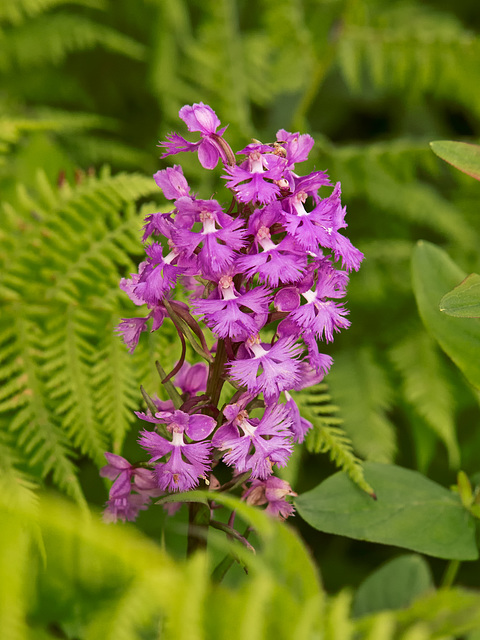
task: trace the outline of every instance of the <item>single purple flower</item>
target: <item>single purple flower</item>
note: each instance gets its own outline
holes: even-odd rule
[[[184,439],[184,427],[180,424],[172,421],[169,426],[172,434],[172,440],[170,441],[155,432],[142,431],[138,443],[152,455],[150,462],[155,462],[167,456],[169,457],[165,462],[161,462],[155,466],[155,472],[157,477],[158,487],[164,491],[186,491],[198,486],[199,478],[205,478],[211,466],[210,452],[212,447],[211,443],[206,441],[190,443],[186,443]],[[183,413],[176,410],[173,415]],[[199,416],[206,419],[208,416]]]
[[[179,250],[185,251],[186,255],[190,256],[196,251],[196,258],[204,276],[213,276],[224,273],[233,262],[237,254],[236,252],[245,246],[245,231],[241,220],[231,218],[222,211],[220,205],[214,200],[207,201],[196,201],[194,206],[198,208],[199,219],[203,227],[200,232],[190,231],[186,229],[177,229],[174,235],[174,241]]]
[[[116,498],[120,496],[124,496],[129,494],[131,490],[131,482],[135,469],[131,463],[121,456],[109,452],[105,452],[105,456],[107,460],[108,464],[100,469],[100,476],[114,481],[114,482],[110,490],[110,498]]]
[[[349,327],[350,323],[345,316],[349,313],[343,305],[328,299],[321,298],[316,291],[310,290],[302,294],[307,303],[289,314],[289,320],[297,325],[300,329],[310,329],[320,340],[324,337],[327,342],[333,341],[333,333]]]
[[[155,432],[143,431],[139,439],[139,444],[149,452],[151,456],[150,463],[155,462],[168,456],[167,460],[156,465],[155,470],[159,488],[165,491],[187,491],[198,485],[199,478],[205,478],[211,466],[210,454],[212,446],[211,442],[206,441],[198,442],[209,436],[217,424],[213,418],[199,414],[190,415],[178,410],[171,412],[158,412],[153,416],[135,412],[138,417],[148,422],[165,424],[168,432],[172,434],[172,441],[168,440]],[[197,442],[187,443],[184,439],[184,434]]]
[[[197,363],[191,366],[188,362],[184,362],[181,368],[175,377],[175,384],[180,388],[183,393],[194,395],[200,392],[205,392],[206,390],[208,375],[208,367],[203,363]]]
[[[285,165],[285,160],[272,152],[271,148],[267,147],[268,153],[261,153],[258,147],[263,147],[263,145],[249,145],[250,149],[248,147],[239,153],[247,153],[247,160],[240,166],[225,166],[226,176],[221,176],[227,181],[226,186],[235,192],[240,202],[258,202],[264,204],[274,201],[280,193],[280,187],[273,181],[278,181],[282,176]]]
[[[261,506],[267,504],[265,511],[274,517],[281,519],[285,519],[293,514],[295,510],[292,504],[286,501],[286,496],[296,496],[297,494],[293,491],[288,482],[272,475],[263,480],[255,479],[242,497],[248,504]]]
[[[246,340],[249,335],[258,333],[265,323],[267,318],[270,299],[270,293],[263,287],[257,287],[244,293],[238,293],[235,288],[232,276],[224,275],[219,278],[218,291],[222,294],[222,299],[216,298],[200,299],[193,301],[192,306],[195,312],[203,316],[206,324],[221,338],[229,337],[235,340]],[[242,306],[249,309],[254,313],[248,313],[242,310]]]
[[[190,188],[184,176],[182,167],[178,165],[174,165],[174,167],[169,167],[164,170],[157,171],[153,176],[156,183],[162,190],[165,197],[170,200],[175,200],[181,197],[189,196]]]
[[[262,392],[267,402],[276,401],[280,393],[285,390],[292,389],[299,381],[300,363],[298,359],[303,347],[294,343],[294,339],[290,338],[278,340],[273,346],[260,343],[259,335],[250,337],[245,344],[246,357],[240,357],[226,366],[230,376],[237,382],[246,387],[249,392],[255,394]]]
[[[175,286],[177,278],[183,271],[182,267],[171,264],[178,258],[179,252],[175,247],[164,258],[161,243],[154,242],[146,247],[146,252],[149,258],[146,263],[142,263],[144,266],[133,289],[135,295],[150,305],[157,305],[169,291]]]
[[[152,471],[135,467],[124,458],[106,451],[105,456],[109,463],[100,470],[100,476],[115,480],[109,492],[109,498],[103,518],[108,522],[125,521],[134,521],[140,510],[147,509],[150,498],[159,495]],[[132,493],[133,489],[137,493]]]
[[[292,451],[291,433],[289,429],[291,422],[288,414],[281,405],[269,405],[261,419],[249,419],[246,410],[238,411],[232,421],[219,428],[213,439],[213,445],[221,451],[226,451],[222,459],[227,465],[235,467],[237,473],[241,473],[252,470],[252,478],[265,478],[270,475],[275,464],[281,467],[285,466]]]
[[[290,133],[283,129],[281,129],[276,133],[277,145],[281,145],[285,150],[286,154],[287,166],[288,170],[293,170],[295,163],[302,162],[308,159],[309,152],[314,147],[314,139],[308,134]]]
[[[311,175],[296,180],[295,191],[283,200],[283,204],[285,211],[285,227],[288,233],[294,237],[300,245],[309,251],[316,251],[318,246],[331,249],[335,256],[335,260],[341,260],[343,265],[350,271],[358,269],[363,258],[363,254],[351,244],[350,240],[339,233],[339,229],[347,227],[345,220],[346,208],[341,206],[340,195],[340,183],[337,183],[332,193],[328,198],[320,199],[316,193],[322,182],[322,176]],[[316,204],[312,211],[306,211],[304,203],[309,195],[313,197]],[[315,172],[319,175],[323,172]]]
[[[115,331],[121,335],[124,343],[128,346],[130,353],[133,353],[138,343],[140,335],[142,332],[147,330],[147,325],[148,317],[141,318],[139,317],[134,317],[132,318],[124,319],[119,323],[115,329]]]
[[[225,149],[219,140],[227,127],[225,127],[216,132],[221,123],[213,110],[209,106],[202,103],[197,103],[191,106],[186,105],[180,109],[179,114],[180,118],[186,123],[189,131],[198,131],[201,135],[201,141],[194,143],[190,143],[182,137],[177,134],[172,134],[167,137],[168,142],[163,142],[159,144],[166,150],[161,157],[162,158],[184,151],[198,151],[198,157],[202,166],[207,169],[213,169],[217,164],[220,157],[224,162],[228,161]]]

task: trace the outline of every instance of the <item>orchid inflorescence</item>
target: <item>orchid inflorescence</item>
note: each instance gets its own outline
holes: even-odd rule
[[[146,257],[135,274],[119,283],[135,305],[148,305],[148,315],[122,320],[117,329],[132,353],[151,319],[151,332],[159,329],[167,317],[173,321],[182,343],[182,355],[174,370],[163,379],[171,399],[164,401],[148,397],[148,411],[135,414],[151,428],[141,431],[138,444],[151,456],[147,462],[135,466],[119,455],[106,453],[108,464],[100,473],[113,480],[106,512],[107,519],[133,520],[155,498],[204,486],[224,490],[215,474],[221,460],[234,474],[228,485],[240,484],[246,502],[264,506],[271,515],[286,519],[295,510],[286,497],[295,495],[287,482],[273,475],[274,468],[286,466],[295,442],[302,442],[312,423],[302,418],[290,393],[318,383],[328,371],[333,359],[319,350],[320,341],[332,341],[335,332],[350,325],[343,302],[350,270],[358,270],[364,255],[340,232],[346,225],[339,184],[333,185],[324,171],[314,171],[305,177],[295,174],[295,164],[306,160],[315,140],[309,135],[278,130],[274,144],[251,143],[234,155],[224,137],[225,130],[212,108],[201,103],[183,107],[178,114],[191,132],[200,132],[200,141],[192,143],[177,134],[168,135],[162,158],[181,152],[196,152],[203,168],[214,169],[221,160],[227,188],[234,194],[227,211],[216,199],[199,199],[191,190],[179,164],[159,171],[153,177],[167,199],[174,202],[172,212],[151,214],[145,219],[144,237]],[[187,340],[208,363],[189,364],[184,360]],[[227,380],[232,390],[223,406],[219,408],[221,390]],[[216,342],[209,348],[199,319],[211,330]],[[180,283],[188,294],[188,304],[174,297]],[[334,186],[329,196],[319,197],[319,188]],[[243,157],[242,163],[236,165],[235,155]]]

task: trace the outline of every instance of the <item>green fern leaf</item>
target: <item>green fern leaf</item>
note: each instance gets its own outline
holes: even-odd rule
[[[52,472],[54,482],[64,490],[79,503],[83,503],[83,495],[76,476],[76,469],[71,459],[72,454],[66,438],[44,400],[45,394],[38,362],[38,333],[35,326],[26,317],[25,307],[17,306],[11,320],[14,330],[14,335],[11,343],[7,343],[7,349],[0,348],[0,361],[3,371],[12,376],[1,388],[0,414],[5,414],[4,419],[9,424],[9,430],[16,435],[21,457],[33,468],[40,470],[40,477],[44,478]],[[13,343],[17,349],[10,349]],[[13,362],[15,366],[8,367]]]
[[[135,418],[134,411],[140,408],[140,380],[133,360],[127,350],[113,330],[118,321],[116,314],[105,328],[105,333],[94,356],[94,363],[91,373],[96,405],[98,409],[98,419],[105,427],[106,432],[110,435],[113,441],[113,452],[120,453],[125,436]]]
[[[403,379],[403,392],[407,401],[425,421],[427,426],[443,441],[448,452],[450,465],[454,468],[458,468],[460,461],[460,453],[456,433],[454,415],[454,401],[450,385],[442,371],[443,366],[438,349],[432,339],[424,332],[411,335],[390,350],[390,354],[393,362]]]
[[[103,455],[106,448],[106,440],[103,433],[105,428],[99,423],[92,399],[93,395],[90,372],[95,350],[85,337],[92,331],[90,325],[96,321],[96,315],[67,307],[61,317],[53,319],[49,327],[49,332],[53,338],[47,342],[43,357],[48,364],[47,369],[49,376],[46,387],[50,400],[56,404],[55,413],[61,417],[63,425],[73,442],[84,454],[90,456],[100,467],[104,459]]]
[[[396,449],[396,442],[394,426],[388,419],[386,413],[390,406],[393,394],[386,374],[376,361],[370,351],[365,349],[338,354],[327,379],[334,399],[340,406],[345,429],[352,439],[355,449],[368,459],[383,462],[392,462]]]
[[[17,0],[14,2],[3,2],[0,6],[0,21],[5,21],[17,25],[23,23],[26,19],[34,17],[59,6],[66,5],[70,5],[74,4],[91,8],[100,9],[106,8],[104,0]]]
[[[320,383],[299,393],[292,394],[298,406],[302,416],[313,424],[313,429],[307,434],[306,445],[308,450],[315,453],[328,453],[331,460],[351,478],[360,488],[368,493],[373,495],[373,490],[365,479],[361,460],[354,455],[352,443],[348,435],[341,427],[342,420],[334,415],[340,409],[330,403],[331,398],[328,393],[326,384]]]
[[[131,38],[105,25],[100,24],[80,14],[75,15],[68,13],[57,12],[50,14],[43,14],[3,34],[2,48],[0,54],[0,70],[11,72],[17,69],[27,68],[32,69],[52,64],[59,65],[70,52],[89,50],[99,45],[110,51],[124,55],[137,60],[142,60],[145,55],[145,47]]]

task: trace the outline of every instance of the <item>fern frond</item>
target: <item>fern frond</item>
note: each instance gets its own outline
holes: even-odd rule
[[[97,128],[108,129],[115,129],[116,123],[113,119],[93,114],[49,109],[37,109],[33,116],[27,117],[12,116],[4,113],[0,119],[0,140],[13,144],[17,142],[23,134],[28,133],[41,131],[68,132],[78,132],[82,130]]]
[[[315,453],[328,453],[331,460],[355,482],[360,488],[368,493],[373,495],[373,490],[365,479],[361,460],[354,455],[352,443],[348,435],[341,426],[342,420],[334,415],[339,411],[338,407],[331,404],[331,397],[328,392],[328,386],[324,383],[320,383],[299,393],[292,394],[303,418],[311,422],[314,426],[307,435],[306,444],[308,450]]]
[[[116,140],[108,139],[104,136],[100,136],[76,134],[76,135],[68,138],[62,139],[62,143],[69,152],[77,159],[77,163],[81,166],[96,166],[107,163],[114,165],[116,167],[127,168],[131,170],[137,170],[142,167],[148,166],[152,163],[152,158],[151,154]]]
[[[130,356],[118,336],[113,334],[114,327],[125,314],[126,303],[118,288],[121,275],[136,268],[133,256],[141,253],[140,235],[143,216],[155,210],[152,205],[143,205],[140,217],[133,202],[158,190],[153,180],[137,174],[111,177],[107,170],[100,175],[85,177],[79,184],[54,187],[42,173],[38,174],[34,190],[20,189],[17,208],[8,208],[8,231],[2,239],[2,258],[8,269],[2,269],[0,286],[12,293],[12,302],[3,307],[0,332],[0,412],[5,415],[24,455],[40,479],[50,476],[55,484],[80,501],[81,494],[71,457],[76,449],[100,466],[104,464],[104,451],[114,447],[118,452],[140,402],[140,375],[146,368],[152,370],[160,356],[157,332],[144,337],[151,346],[151,355],[142,362]],[[155,393],[160,386],[158,375],[155,370]],[[173,352],[164,365],[169,366],[176,356]],[[163,338],[167,352],[171,347],[167,338]],[[15,303],[15,293],[22,302]],[[139,354],[146,349],[139,345]]]
[[[83,502],[83,496],[76,474],[76,468],[72,461],[72,452],[65,436],[45,402],[45,391],[38,362],[38,328],[26,317],[27,311],[24,306],[17,305],[13,314],[8,314],[14,330],[11,342],[3,343],[0,349],[0,361],[3,371],[8,377],[4,378],[0,394],[0,411],[11,432],[15,433],[22,457],[31,468],[39,470],[39,474],[43,479],[52,472],[54,482],[64,490],[79,503]]]
[[[56,405],[55,413],[60,416],[64,427],[75,446],[101,466],[106,445],[102,427],[98,421],[93,401],[93,391],[90,372],[92,360],[94,359],[94,348],[86,338],[91,331],[90,325],[96,321],[96,315],[83,310],[67,307],[60,318],[54,318],[47,328],[52,338],[46,342],[43,357],[46,362],[43,374],[48,374],[46,389],[49,397]]]
[[[443,366],[438,349],[433,340],[423,331],[406,337],[403,341],[390,350],[390,356],[395,366],[403,378],[403,392],[407,401],[424,420],[426,424],[442,441],[447,449],[451,467],[458,468],[460,461],[460,452],[456,434],[454,410],[454,400],[451,388],[446,377],[442,372]]]
[[[36,501],[36,493],[37,485],[32,477],[19,470],[22,462],[12,434],[8,430],[8,423],[2,419],[0,426],[0,483],[2,486],[1,492],[6,496],[7,503],[14,504],[28,504],[33,505]]]
[[[136,60],[143,60],[145,56],[145,47],[131,38],[105,25],[100,24],[83,15],[57,12],[50,14],[41,14],[35,19],[20,25],[14,29],[4,32],[0,54],[0,69],[5,72],[11,72],[17,69],[27,68],[32,69],[52,64],[58,66],[71,52],[88,50],[100,46],[110,51],[121,54]]]
[[[18,238],[18,245],[12,245],[12,251],[18,251],[12,267],[4,277],[4,285],[14,290],[21,290],[23,297],[32,301],[41,297],[45,300],[57,299],[69,304],[77,304],[80,298],[85,305],[101,302],[100,306],[112,308],[118,287],[119,275],[119,266],[133,270],[135,265],[130,256],[140,252],[141,246],[139,242],[141,220],[133,207],[127,204],[154,191],[155,185],[151,179],[135,174],[102,179],[90,178],[73,190],[69,187],[59,189],[56,206],[49,210],[53,202],[51,193],[46,194],[44,185],[39,181],[40,198],[33,197],[25,190],[19,192],[19,200],[22,204],[28,227],[28,238]],[[35,211],[40,221],[31,220],[31,211]],[[29,281],[35,281],[35,286],[31,291],[28,285]],[[143,208],[142,215],[151,210]]]
[[[106,5],[104,0],[17,0],[14,2],[3,2],[0,6],[0,21],[4,21],[16,25],[23,23],[27,19],[32,18],[47,11],[62,5],[70,5],[74,4],[91,8],[104,9]]]
[[[138,371],[131,356],[122,342],[113,330],[119,319],[116,313],[105,328],[105,332],[94,356],[94,362],[91,373],[96,405],[98,409],[98,420],[103,426],[103,430],[110,435],[113,441],[113,451],[119,453],[128,430],[135,418],[134,411],[139,410],[141,397],[139,389],[142,382],[139,378]]]
[[[368,459],[383,462],[392,462],[396,449],[395,430],[386,413],[392,401],[393,392],[384,369],[376,361],[372,353],[366,349],[337,354],[328,379],[333,399],[340,405],[345,429],[352,439],[355,449]]]
[[[369,83],[379,90],[392,91],[414,97],[426,94],[455,99],[478,114],[479,94],[478,83],[474,81],[480,62],[480,39],[470,31],[466,30],[453,14],[441,13],[419,3],[382,7],[372,16],[360,18],[360,11],[343,29],[339,43],[339,60],[343,74],[350,87],[356,91],[364,90]],[[463,73],[457,73],[460,67]]]

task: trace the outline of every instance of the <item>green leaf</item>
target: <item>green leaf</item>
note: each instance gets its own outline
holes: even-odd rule
[[[480,181],[480,146],[468,143],[452,141],[436,141],[429,144],[435,154],[456,168],[476,179]]]
[[[480,317],[480,275],[473,273],[466,278],[456,287],[442,298],[440,302],[440,310],[449,315],[457,317],[465,317],[469,318],[476,317]]]
[[[372,573],[362,582],[355,595],[353,603],[353,615],[357,617],[383,610],[395,610],[407,607],[419,596],[434,586],[429,566],[423,557],[414,554],[397,557],[386,563]]]
[[[443,349],[461,370],[474,387],[480,388],[480,320],[476,318],[454,318],[446,315],[440,311],[439,304],[444,294],[467,276],[448,256],[444,251],[434,245],[424,241],[420,241],[413,252],[412,263],[412,274],[414,291],[420,315],[427,328]]]
[[[440,558],[464,560],[473,560],[479,557],[475,541],[475,525],[472,516],[463,508],[459,497],[417,472],[396,466],[369,462],[364,465],[366,480],[374,487],[377,497],[376,501],[361,491],[342,473],[335,474],[312,490],[299,496],[295,501],[299,514],[312,526],[321,531],[367,541],[398,546]]]

